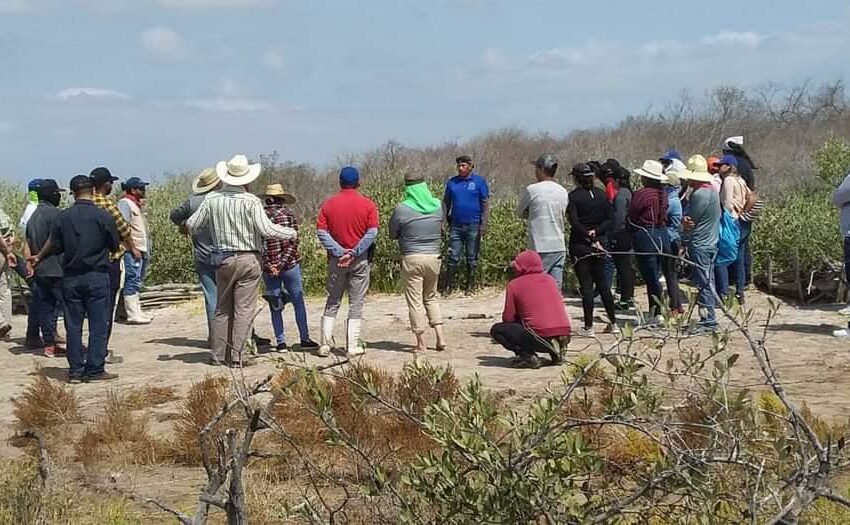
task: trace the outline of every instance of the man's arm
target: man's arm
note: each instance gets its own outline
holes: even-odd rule
[[[517,319],[515,302],[512,291],[510,285],[506,288],[506,295],[502,318],[503,322],[510,323],[515,322]]]
[[[449,225],[451,223],[452,201],[450,194],[449,187],[449,182],[446,183],[446,188],[443,199],[443,204],[446,221]]]
[[[262,237],[283,240],[293,240],[297,238],[297,232],[295,229],[278,225],[273,223],[266,214],[262,204],[258,199],[252,206],[252,210],[253,222],[260,233]]]
[[[839,186],[834,192],[832,196],[832,202],[835,206],[840,208],[850,203],[850,174],[848,174]]]
[[[486,232],[488,228],[490,208],[489,203],[489,187],[485,179],[481,176],[481,184],[479,190],[479,195],[481,206],[481,218],[480,233],[482,234]]]
[[[17,259],[14,254],[11,253],[4,239],[0,235],[0,252],[5,258],[8,266],[12,267],[17,265]]]
[[[118,209],[125,221],[131,221],[132,215],[132,211],[129,205],[125,199],[120,199],[117,205]]]
[[[324,248],[333,256],[339,258],[346,254],[346,250],[336,242],[327,230],[321,230],[317,230],[317,237]]]
[[[401,223],[399,217],[398,206],[393,212],[390,219],[388,226],[390,239],[394,240],[398,240],[400,237],[400,233]]]
[[[356,258],[364,253],[373,245],[378,233],[378,227],[372,227],[374,228],[369,228],[352,251],[352,255]]]
[[[530,202],[530,193],[527,188],[521,193],[518,205],[516,210],[516,214],[519,218],[524,219],[528,219],[529,208]]]
[[[185,201],[171,211],[169,217],[173,224],[177,226],[182,226],[188,219],[192,214],[190,200],[186,199]]]
[[[186,219],[185,223],[188,229],[191,233],[195,233],[207,226],[207,223],[209,219],[209,205],[207,200],[205,199],[201,204],[197,210]]]

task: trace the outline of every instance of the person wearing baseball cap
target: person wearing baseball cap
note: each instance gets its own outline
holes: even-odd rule
[[[107,211],[115,222],[117,230],[121,239],[121,243],[110,255],[110,268],[109,272],[110,282],[109,320],[108,341],[111,336],[124,270],[121,265],[125,250],[131,253],[135,260],[140,260],[142,256],[141,252],[134,243],[129,223],[124,218],[114,201],[108,197],[113,192],[113,183],[119,179],[113,176],[107,167],[97,167],[90,172],[89,178],[93,187],[92,198],[94,205]],[[106,360],[111,363],[119,363],[124,359],[110,351]]]
[[[43,179],[37,178],[29,181],[27,188],[27,204],[20,219],[19,225],[22,231],[24,231],[27,223],[35,211],[39,203],[38,191]]]
[[[593,321],[594,293],[598,289],[610,321],[607,331],[613,332],[617,330],[614,300],[609,286],[606,286],[604,253],[614,217],[614,210],[604,191],[594,185],[594,171],[585,163],[576,163],[571,171],[577,186],[569,195],[568,215],[571,228],[569,239],[569,251],[580,286],[584,319],[583,327],[579,330],[578,335],[586,337],[594,337]]]
[[[63,307],[61,284],[63,274],[59,257],[55,255],[47,257],[33,274],[31,285],[32,295],[27,330],[27,340],[42,348],[46,357],[52,357],[65,351],[57,343],[57,318]],[[63,190],[54,179],[44,179],[38,188],[39,205],[28,221],[25,231],[24,255],[28,259],[31,254],[39,252],[47,242],[61,212],[59,207]]]
[[[476,276],[481,239],[487,231],[489,212],[489,187],[485,178],[475,172],[472,158],[468,155],[461,155],[456,158],[457,175],[447,180],[443,201],[450,233],[447,266],[442,287],[445,294],[449,294],[454,291],[457,272],[462,251],[465,255],[467,266],[466,282],[464,287],[467,294],[471,294],[476,286]]]
[[[36,269],[52,255],[59,255],[62,272],[62,291],[65,308],[65,321],[67,332],[67,357],[69,364],[68,380],[72,383],[102,381],[116,379],[117,375],[105,371],[109,323],[110,281],[110,253],[118,248],[120,238],[114,221],[109,212],[94,205],[92,178],[79,174],[71,180],[70,187],[74,195],[74,204],[58,215],[48,242],[28,262]],[[87,316],[89,336],[87,350],[84,354],[82,341],[83,323]]]
[[[146,194],[146,189],[149,184],[137,177],[130,177],[121,185],[124,192],[123,196],[118,202],[118,208],[125,221],[129,224],[134,245],[142,256],[137,259],[133,254],[125,253],[123,257],[125,276],[124,288],[122,292],[127,316],[126,323],[133,325],[141,325],[148,324],[153,320],[142,311],[139,294],[148,270],[152,243],[147,220],[144,210],[144,201]]]
[[[569,202],[569,196],[567,190],[555,180],[559,160],[554,154],[544,154],[530,164],[534,166],[536,182],[527,186],[520,196],[516,212],[519,217],[526,220],[528,225],[528,234],[527,249],[538,252],[543,263],[544,272],[555,278],[558,290],[561,290],[563,285],[563,273],[566,256],[566,248],[564,232],[565,217]]]
[[[750,191],[747,184],[737,171],[738,165],[738,160],[734,155],[724,154],[718,162],[719,174],[723,180],[720,197],[722,207],[730,213],[732,217],[738,221],[739,230],[738,249],[738,258],[726,268],[718,268],[718,277],[717,281],[718,294],[722,297],[728,294],[731,279],[735,278],[736,297],[742,305],[744,301],[744,293],[746,277],[746,267],[745,262],[746,248],[753,223],[742,220]]]
[[[341,169],[339,176],[340,191],[322,204],[317,219],[316,227],[318,237],[328,255],[328,295],[321,323],[320,346],[316,354],[322,358],[330,355],[335,321],[344,293],[348,292],[349,302],[348,319],[346,329],[346,352],[349,357],[361,356],[365,351],[361,338],[362,312],[370,280],[371,257],[379,226],[378,210],[376,204],[358,191],[360,184],[359,172],[356,167],[348,166]]]

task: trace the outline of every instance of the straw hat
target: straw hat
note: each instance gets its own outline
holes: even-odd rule
[[[233,186],[243,186],[251,183],[260,175],[261,167],[260,163],[254,164],[249,164],[247,158],[243,155],[237,155],[228,161],[221,161],[216,164],[216,172],[219,178],[226,184]]]
[[[278,197],[283,199],[284,203],[289,204],[293,204],[296,202],[296,198],[291,194],[285,192],[283,186],[280,184],[272,184],[266,186],[264,192],[263,190],[262,196],[267,197]]]
[[[642,167],[634,170],[640,176],[659,181],[663,183],[667,183],[668,179],[664,172],[661,162],[657,160],[647,160],[643,163]]]
[[[709,183],[713,181],[713,176],[708,171],[708,164],[706,158],[701,155],[694,155],[689,158],[687,166],[688,170],[681,174],[681,178],[686,179],[690,181],[703,182]]]
[[[195,194],[204,194],[215,188],[220,182],[219,176],[214,168],[207,168],[202,170],[192,183],[192,189]]]

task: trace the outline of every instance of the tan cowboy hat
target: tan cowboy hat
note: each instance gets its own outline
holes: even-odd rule
[[[291,194],[285,192],[283,186],[280,184],[272,184],[266,186],[264,192],[263,190],[262,196],[267,197],[279,197],[283,199],[284,203],[289,204],[293,204],[296,202],[296,198]]]
[[[261,167],[260,163],[254,164],[249,164],[245,155],[236,155],[228,161],[221,161],[216,164],[216,172],[219,178],[226,184],[233,186],[243,186],[251,183],[260,175]]]
[[[650,179],[659,181],[664,183],[668,183],[668,179],[664,172],[663,167],[660,161],[656,160],[646,160],[643,164],[641,168],[635,169],[634,172],[643,177]]]
[[[713,176],[708,171],[708,164],[706,158],[701,155],[694,155],[689,158],[686,171],[680,174],[681,178],[691,181],[711,183],[713,180]]]
[[[220,182],[220,180],[214,168],[207,168],[202,170],[192,183],[192,189],[195,194],[204,194],[215,188]]]

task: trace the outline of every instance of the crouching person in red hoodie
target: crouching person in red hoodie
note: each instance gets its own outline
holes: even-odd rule
[[[536,353],[548,353],[553,364],[560,364],[561,355],[566,349],[571,331],[570,319],[563,305],[560,292],[554,279],[543,271],[542,260],[538,253],[529,250],[521,252],[511,264],[516,276],[507,284],[506,299],[503,314],[503,322],[495,324],[491,329],[491,335],[493,339],[507,349],[517,354],[515,365],[519,368],[540,368],[540,363]]]

